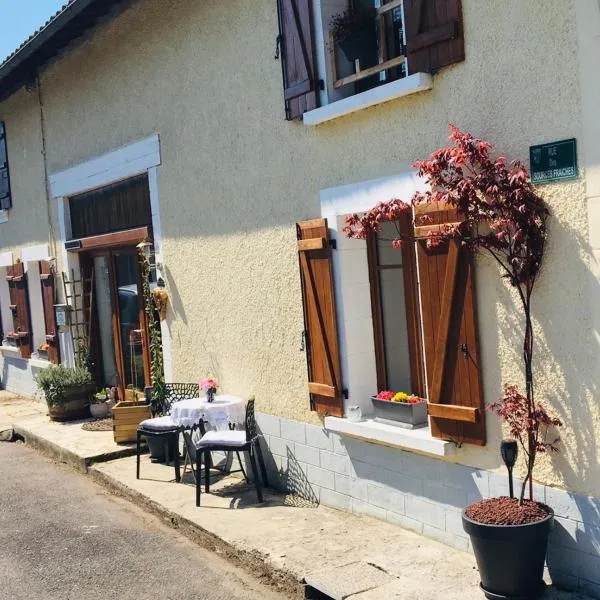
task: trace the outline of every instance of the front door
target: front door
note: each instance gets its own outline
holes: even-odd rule
[[[147,326],[141,284],[138,257],[135,248],[124,248],[96,251],[90,254],[85,261],[92,272],[92,292],[90,306],[92,321],[92,349],[96,365],[96,374],[104,386],[118,387],[120,399],[125,398],[125,390],[142,391],[150,382]]]

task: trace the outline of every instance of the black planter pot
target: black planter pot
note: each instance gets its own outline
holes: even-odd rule
[[[463,511],[462,515],[463,529],[470,536],[481,579],[481,587],[486,597],[491,600],[529,600],[538,598],[544,589],[543,574],[549,533],[553,523],[554,515],[552,511],[545,519],[532,524],[508,526],[484,524],[471,520]]]
[[[150,436],[147,436],[146,440],[150,454],[150,458],[160,463],[165,462],[166,458],[167,444],[166,438]]]
[[[337,44],[339,48],[349,62],[353,63],[358,58],[360,62],[360,68],[363,70],[376,64],[378,60],[377,49],[377,36],[374,24],[370,26],[366,26],[354,32]]]

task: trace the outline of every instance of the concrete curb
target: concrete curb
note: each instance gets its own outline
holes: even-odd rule
[[[28,430],[25,424],[16,423],[13,427],[14,434],[21,436],[27,445],[45,455],[55,460],[66,463],[82,473],[86,473],[91,464],[98,463],[135,455],[136,451],[136,447],[128,447],[115,451],[101,454],[94,456],[81,456],[74,452],[64,448]]]
[[[300,600],[304,598],[304,584],[298,580],[296,576],[284,569],[274,567],[257,551],[252,551],[238,548],[222,539],[193,522],[173,512],[139,492],[129,487],[112,477],[90,466],[87,471],[88,476],[112,494],[128,500],[143,510],[158,517],[167,525],[177,530],[195,543],[204,548],[220,555],[235,565],[242,568],[262,582],[273,586],[280,591]]]

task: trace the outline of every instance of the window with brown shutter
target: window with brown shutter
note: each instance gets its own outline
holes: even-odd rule
[[[284,89],[284,96],[286,119],[292,120],[301,118],[304,112],[317,108],[317,96],[311,8],[311,0],[278,0],[278,7],[280,36],[278,41],[281,53]]]
[[[461,0],[404,0],[404,15],[406,26],[406,40],[408,69],[410,74],[420,72],[435,73],[441,68],[465,59]]]
[[[46,350],[49,361],[55,364],[59,364],[59,349],[55,309],[55,276],[51,264],[47,261],[40,261],[40,272],[42,299],[44,312],[45,330],[46,334],[45,341]]]
[[[7,145],[6,141],[5,126],[4,122],[0,121],[0,210],[9,210],[12,206],[12,200],[9,174]]]
[[[343,398],[333,278],[331,247],[326,219],[316,219],[297,223],[297,232],[305,326],[304,339],[308,365],[309,389],[312,409],[323,415],[343,416]]]
[[[482,389],[475,304],[472,255],[456,241],[431,248],[427,244],[427,235],[440,224],[457,221],[456,212],[443,206],[425,205],[416,207],[416,220],[417,254],[422,312],[422,321],[431,431],[434,437],[485,446],[486,440],[485,414]],[[419,226],[419,218],[428,213],[430,224]]]
[[[7,333],[6,337],[18,346],[22,358],[29,358],[32,353],[32,339],[28,293],[27,281],[23,263],[19,262],[7,268],[7,273],[6,278],[9,286],[10,302],[10,308],[13,318],[13,331]]]

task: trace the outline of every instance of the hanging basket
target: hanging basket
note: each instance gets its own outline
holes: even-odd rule
[[[363,27],[355,31],[336,44],[348,62],[354,64],[355,59],[359,59],[360,69],[363,70],[376,65],[378,61],[376,29],[372,25]]]

